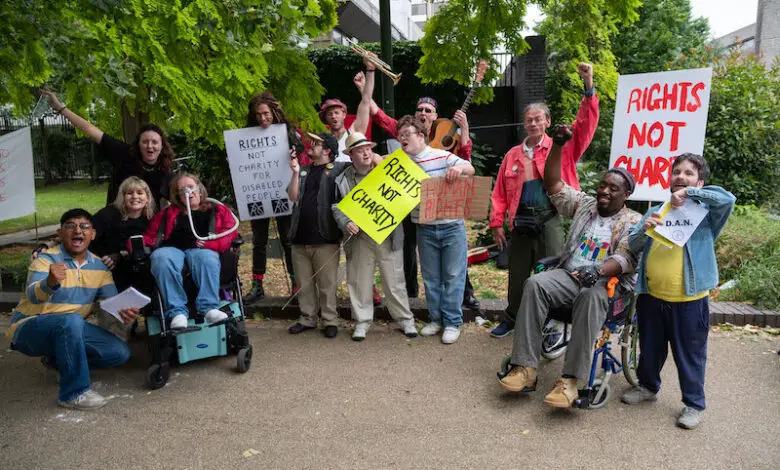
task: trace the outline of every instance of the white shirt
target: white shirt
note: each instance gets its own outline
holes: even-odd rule
[[[335,162],[351,162],[350,157],[343,152],[346,148],[346,141],[349,134],[349,130],[347,130],[338,141],[338,154],[336,158],[335,157]]]

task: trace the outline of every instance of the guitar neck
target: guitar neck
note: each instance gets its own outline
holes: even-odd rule
[[[475,86],[472,86],[461,108],[460,108],[462,112],[466,113],[472,101],[476,88]]]

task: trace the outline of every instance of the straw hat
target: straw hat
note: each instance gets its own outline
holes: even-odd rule
[[[343,153],[349,155],[352,150],[359,147],[364,146],[369,146],[372,148],[377,145],[373,142],[369,141],[366,136],[361,133],[357,132],[350,132],[347,138],[345,143],[346,147]]]

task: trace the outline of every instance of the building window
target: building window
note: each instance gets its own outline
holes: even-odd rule
[[[422,3],[424,4],[414,4],[410,7],[412,7],[412,15],[425,15],[426,13],[426,9],[427,3]]]

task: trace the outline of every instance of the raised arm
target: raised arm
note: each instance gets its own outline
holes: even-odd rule
[[[562,158],[562,149],[564,145],[572,136],[572,132],[570,126],[558,125],[555,130],[553,138],[553,145],[546,161],[544,172],[544,184],[546,192],[551,195],[559,192],[565,187],[562,178],[561,164]]]
[[[374,89],[375,77],[375,65],[366,59],[365,64],[367,69],[364,75],[365,79],[365,83],[361,91],[361,102],[360,102],[355,120],[350,128],[351,131],[358,132],[365,135],[368,127],[371,110],[372,97]]]
[[[299,181],[300,166],[297,158],[296,158],[291,154],[290,166],[292,170],[292,175],[290,183],[287,190],[288,194],[288,198],[292,201],[297,201],[299,196],[299,191],[300,179]]]
[[[63,103],[59,101],[55,93],[51,91],[46,90],[41,93],[48,98],[51,106],[55,111],[67,119],[76,127],[87,135],[92,140],[99,144],[101,141],[104,134],[101,130],[88,121],[67,108]]]

